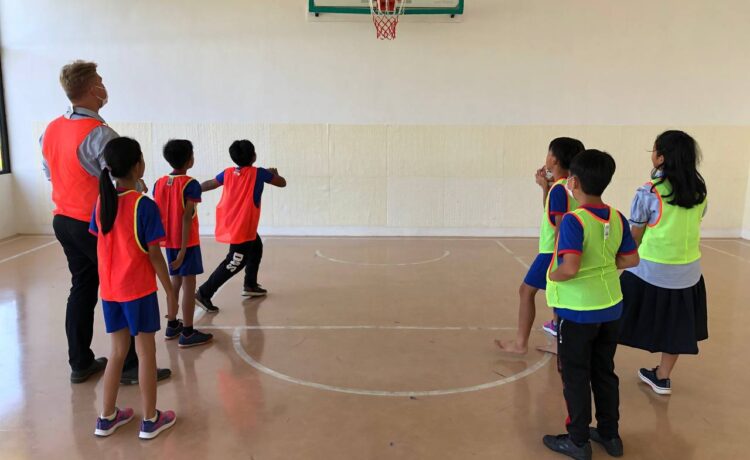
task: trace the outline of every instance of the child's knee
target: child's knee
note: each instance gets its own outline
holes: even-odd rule
[[[522,298],[533,299],[538,291],[538,289],[525,283],[521,283],[520,287],[519,288],[519,294]]]

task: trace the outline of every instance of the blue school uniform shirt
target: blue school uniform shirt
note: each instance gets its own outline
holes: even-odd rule
[[[548,218],[550,223],[555,227],[555,216],[561,216],[568,212],[569,197],[567,192],[565,186],[561,184],[557,184],[550,189],[549,194],[549,201]]]
[[[569,253],[582,254],[583,248],[584,230],[579,220],[572,215],[565,215],[562,220],[560,226],[558,244],[558,265],[563,261],[562,255]],[[580,311],[558,308],[554,309],[560,318],[579,323],[601,323],[613,321],[619,319],[622,314],[622,302],[605,309],[590,311]],[[637,249],[625,217],[618,210],[618,215],[621,220],[623,229],[622,241],[618,251],[618,255],[626,255],[636,253]],[[606,220],[610,218],[610,208],[606,206],[581,205],[581,208],[585,208],[600,218]]]
[[[262,194],[264,190],[264,185],[271,182],[275,175],[266,169],[262,168],[257,168],[256,178],[253,196],[255,206],[260,208]],[[224,184],[224,177],[225,171],[221,171],[215,178],[218,183],[223,186]]]

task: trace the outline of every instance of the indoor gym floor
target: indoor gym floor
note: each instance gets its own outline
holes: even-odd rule
[[[198,327],[215,333],[213,345],[184,350],[157,334],[157,363],[172,368],[174,377],[159,385],[158,407],[177,411],[176,427],[153,441],[139,441],[135,422],[105,440],[92,435],[102,393],[99,376],[81,385],[70,385],[63,324],[69,277],[62,249],[52,237],[20,236],[0,243],[0,459],[134,458],[361,459],[559,459],[541,444],[541,435],[563,432],[565,413],[555,359],[534,350],[525,357],[506,356],[492,344],[495,337],[511,337],[517,315],[517,288],[536,252],[536,239],[366,238],[266,238],[260,281],[271,293],[266,299],[242,301],[242,275],[235,276],[213,299],[222,312],[211,316],[199,313]],[[739,240],[704,240],[703,263],[709,298],[709,340],[703,343],[700,356],[680,359],[674,374],[674,394],[670,397],[655,396],[635,375],[638,367],[656,365],[658,357],[620,346],[616,358],[621,384],[621,430],[627,458],[674,459],[744,458],[750,422],[747,393],[750,381],[745,333],[750,321],[743,284],[750,278],[750,243]],[[204,237],[201,248],[208,273],[225,255],[226,247]],[[107,356],[109,345],[98,305],[93,349],[98,356]],[[141,410],[138,387],[122,387],[118,404]],[[538,295],[537,326],[551,315]],[[532,345],[542,345],[548,340],[538,329],[532,335]],[[594,445],[594,457],[605,458],[604,450]]]

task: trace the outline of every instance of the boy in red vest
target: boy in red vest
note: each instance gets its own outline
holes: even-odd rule
[[[193,145],[189,140],[173,139],[166,143],[163,150],[163,156],[173,169],[172,173],[159,179],[155,184],[153,190],[154,198],[159,207],[166,234],[166,241],[162,243],[166,250],[174,295],[178,300],[181,288],[183,292],[182,304],[184,323],[177,319],[177,308],[168,311],[165,338],[169,341],[179,337],[178,346],[182,348],[197,346],[210,342],[213,336],[194,329],[193,324],[195,301],[196,275],[203,273],[202,257],[200,247],[197,205],[201,200],[201,187],[199,182],[185,173],[194,165]]]
[[[218,312],[219,308],[212,303],[211,299],[220,287],[240,270],[245,269],[243,296],[253,297],[266,295],[267,291],[258,284],[257,277],[263,250],[262,240],[257,232],[261,211],[261,197],[266,183],[282,188],[286,186],[286,180],[280,176],[275,168],[266,169],[253,167],[256,157],[254,145],[248,140],[239,140],[233,142],[229,149],[230,156],[237,166],[228,168],[212,179],[200,184],[204,192],[224,186],[222,196],[216,208],[216,241],[230,244],[230,250],[227,256],[214,271],[210,277],[195,293],[196,303],[209,312]]]

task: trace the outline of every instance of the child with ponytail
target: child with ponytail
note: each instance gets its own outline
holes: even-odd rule
[[[145,165],[139,143],[131,138],[122,137],[111,140],[102,153],[107,166],[102,172],[99,181],[100,194],[89,228],[90,232],[97,236],[98,267],[102,302],[106,329],[111,338],[111,352],[104,375],[103,410],[96,424],[95,435],[107,437],[134,418],[134,410],[129,408],[119,409],[116,404],[122,367],[133,335],[139,360],[139,378],[143,415],[139,437],[143,439],[151,439],[175,424],[176,417],[173,411],[160,411],[156,409],[156,389],[155,334],[160,328],[160,317],[157,296],[156,276],[160,280],[166,294],[169,307],[177,308],[166,264],[161,253],[159,244],[165,236],[158,208],[154,201],[136,190],[136,185],[143,176]]]

